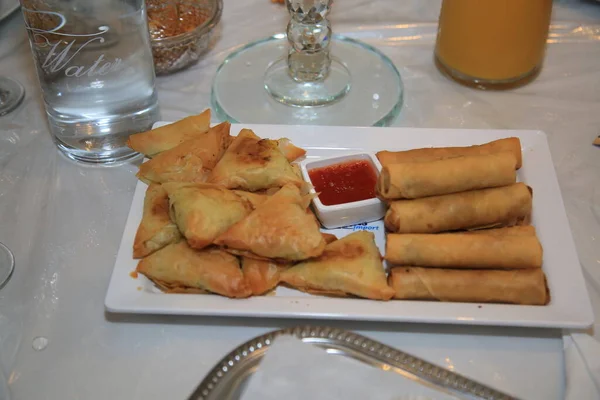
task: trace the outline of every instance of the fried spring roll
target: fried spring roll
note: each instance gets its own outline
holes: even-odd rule
[[[496,140],[485,144],[463,147],[454,147],[424,148],[402,151],[381,151],[376,154],[382,166],[399,163],[412,162],[425,162],[462,156],[481,155],[491,154],[508,151],[514,154],[517,161],[515,169],[519,169],[522,165],[522,156],[520,139],[515,137]]]
[[[478,234],[458,233],[447,233],[445,234],[388,234],[386,242],[386,250],[385,259],[393,264],[430,267],[465,268],[484,268],[517,269],[540,268],[542,264],[542,247],[536,236],[498,236]]]
[[[390,272],[388,279],[388,285],[394,289],[394,299],[429,300],[449,301],[456,302],[501,303],[528,305],[546,305],[550,298],[544,273],[541,269],[521,270],[458,270],[431,268],[407,267],[395,267]]]
[[[517,226],[507,227],[492,229],[479,229],[468,231],[463,232],[467,234],[482,235],[505,236],[535,236],[536,232],[535,227],[531,225],[524,225],[522,226]]]
[[[385,226],[389,231],[403,233],[433,233],[456,230],[486,227],[497,227],[519,225],[529,218],[532,207],[532,195],[530,190],[524,183],[517,183],[512,185],[496,188],[483,189],[471,191],[417,199],[392,201],[385,217]]]
[[[416,162],[392,164],[384,166],[378,179],[377,186],[377,192],[379,197],[384,200],[405,199],[412,199],[460,192],[472,190],[510,185],[516,183],[516,159],[513,153],[507,152],[501,153],[451,158],[427,162]]]

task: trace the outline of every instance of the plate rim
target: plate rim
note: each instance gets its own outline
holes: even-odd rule
[[[369,127],[333,127],[249,124],[232,124],[231,130],[233,135],[242,127],[276,133],[281,136],[297,132],[310,141],[310,136],[318,136],[320,131],[335,128],[355,131],[354,142],[361,142],[365,130],[378,130],[383,137],[393,132],[396,137],[415,134],[430,135],[446,143],[448,137],[443,135],[453,131],[457,136],[474,137],[473,143],[493,140],[489,136],[505,137],[517,136],[532,146],[539,146],[541,157],[551,164],[552,171],[545,170],[547,183],[555,193],[552,208],[556,207],[560,215],[555,216],[566,232],[559,234],[571,265],[572,286],[576,287],[579,298],[583,303],[574,310],[570,302],[552,303],[546,306],[533,306],[475,303],[451,303],[395,300],[383,303],[387,305],[387,312],[382,312],[377,301],[358,299],[340,299],[317,297],[257,297],[242,300],[225,299],[215,295],[219,300],[210,302],[210,308],[203,308],[188,295],[170,294],[166,306],[161,294],[150,293],[146,296],[140,296],[140,291],[119,292],[119,274],[127,275],[123,279],[131,279],[128,271],[118,271],[119,253],[116,259],[105,300],[105,311],[113,313],[160,314],[272,318],[299,318],[399,322],[556,328],[587,328],[593,324],[594,318],[590,301],[554,167],[545,132],[537,130],[470,129],[449,129],[394,127],[379,128]],[[143,199],[146,185],[139,181],[136,187],[118,253],[130,251],[129,246],[124,244],[134,238],[126,238],[127,228],[136,221],[131,220],[135,209]],[[423,315],[402,315],[405,307],[425,309]],[[315,144],[309,146],[295,139],[294,144],[315,148],[326,145]],[[439,316],[438,307],[453,315]],[[519,312],[514,316],[508,307],[518,307]],[[470,136],[477,132],[484,132],[488,135],[483,137]],[[393,145],[389,148],[412,148]],[[342,151],[347,148],[338,146]],[[348,312],[349,307],[355,312]]]
[[[321,347],[327,344],[350,351],[356,352],[374,361],[393,367],[388,370],[400,374],[397,370],[403,371],[429,383],[447,390],[479,399],[496,400],[510,400],[516,398],[508,394],[454,372],[388,345],[357,333],[343,329],[316,325],[301,325],[294,327],[274,330],[253,338],[237,347],[217,362],[191,394],[187,400],[212,400],[211,393],[219,389],[219,385],[234,371],[244,365],[250,359],[254,357],[262,358],[276,339],[282,336],[292,336],[305,343]]]

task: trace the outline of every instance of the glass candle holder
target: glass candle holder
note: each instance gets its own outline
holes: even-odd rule
[[[333,34],[329,15],[333,0],[285,0],[290,19],[285,32],[247,44],[230,54],[217,69],[211,92],[212,108],[219,119],[233,122],[250,123],[332,125],[367,126],[385,126],[392,123],[400,111],[403,98],[403,87],[400,74],[392,61],[376,48],[355,39]],[[343,2],[337,2],[336,7],[349,6]]]

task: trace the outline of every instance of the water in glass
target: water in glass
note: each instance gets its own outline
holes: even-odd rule
[[[82,161],[105,163],[125,160],[136,154],[125,145],[130,134],[148,129],[159,117],[157,98],[154,85],[155,78],[144,4],[144,0],[100,0],[92,2],[84,0],[21,0],[22,8],[42,90],[51,133],[58,147],[69,157]]]

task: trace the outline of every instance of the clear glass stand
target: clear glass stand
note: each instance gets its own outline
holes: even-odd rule
[[[360,126],[389,126],[400,112],[403,99],[403,87],[400,75],[392,61],[378,50],[364,43],[347,37],[332,35],[331,26],[326,17],[332,0],[286,0],[290,19],[286,34],[279,34],[247,45],[229,55],[218,69],[213,84],[211,98],[212,108],[219,119],[243,123],[293,124]]]
[[[15,264],[14,257],[11,251],[4,244],[0,243],[0,289],[5,286],[11,277],[13,273]]]
[[[268,66],[264,81],[266,91],[276,100],[283,104],[302,107],[319,106],[327,105],[339,100],[348,93],[351,87],[351,75],[345,65],[337,60],[332,59],[327,78],[319,81],[307,81],[295,80],[290,76],[287,60],[281,59]]]
[[[0,76],[0,116],[7,114],[16,108],[21,102],[23,100],[25,91],[22,85],[16,81],[12,79]]]

